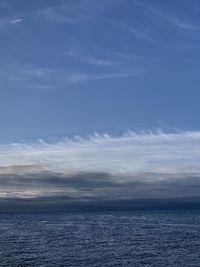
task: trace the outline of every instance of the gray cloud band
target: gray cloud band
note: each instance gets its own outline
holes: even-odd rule
[[[0,182],[1,186],[0,195],[3,198],[13,197],[30,198],[48,196],[58,196],[60,195],[75,199],[85,199],[89,198],[95,200],[130,199],[163,198],[190,197],[200,197],[200,173],[187,173],[171,174],[153,173],[123,174],[114,174],[99,172],[82,172],[67,174],[43,171],[44,172],[18,174],[14,173],[0,174]]]

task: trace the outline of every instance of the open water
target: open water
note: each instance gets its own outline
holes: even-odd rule
[[[40,214],[0,214],[0,266],[10,267],[21,266],[43,266],[47,267],[56,266],[62,266],[79,267],[84,266],[88,267],[93,266],[105,267],[110,266],[159,266],[157,267],[168,266],[172,267],[179,266],[200,266],[200,212],[175,212],[163,211],[149,212],[127,212],[99,212],[67,213],[58,214],[54,213]]]

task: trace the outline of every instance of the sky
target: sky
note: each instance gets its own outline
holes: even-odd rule
[[[200,64],[200,2],[196,0],[45,0],[36,1],[29,0],[0,0],[0,120],[1,124],[0,137],[0,201],[16,199],[43,199],[52,198],[51,203],[64,201],[68,203],[109,200],[159,199],[163,198],[172,199],[199,198],[200,172],[200,153],[198,149],[200,145],[199,106]]]

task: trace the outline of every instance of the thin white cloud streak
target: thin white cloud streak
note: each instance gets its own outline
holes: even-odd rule
[[[159,132],[147,133],[139,133],[131,132],[119,137],[113,137],[106,134],[104,135],[95,134],[86,138],[76,137],[73,139],[66,138],[57,143],[47,143],[41,140],[36,143],[28,144],[23,143],[3,145],[0,146],[0,167],[38,165],[39,170],[46,170],[56,172],[61,172],[66,173],[83,171],[88,172],[106,172],[114,174],[133,174],[149,172],[154,173],[187,173],[200,171],[200,132],[190,132],[168,133]],[[37,171],[33,168],[33,172]]]
[[[150,61],[152,62],[156,60],[146,58],[139,55],[133,54],[128,54],[110,51],[104,51],[104,57],[97,56],[87,52],[82,51],[78,49],[70,50],[66,53],[68,57],[78,62],[88,65],[94,66],[95,74],[94,72],[86,73],[80,72],[68,73],[67,76],[68,81],[75,83],[76,82],[82,82],[92,80],[102,80],[118,78],[139,76],[144,74],[151,69],[152,69],[152,65],[150,65]]]
[[[148,4],[146,4],[140,1],[136,0],[134,0],[134,3],[140,7],[145,9],[149,11],[152,14],[162,20],[164,20],[169,23],[175,27],[180,30],[187,31],[192,31],[197,29],[196,25],[195,25],[192,23],[185,20],[181,19],[178,17],[174,15],[169,14],[162,10]]]
[[[34,67],[30,65],[24,65],[8,64],[5,68],[0,71],[0,76],[2,80],[14,81],[27,88],[32,88],[44,89],[61,87],[67,84],[73,84],[85,82],[89,81],[102,80],[132,77],[143,75],[147,70],[142,67],[132,67],[121,69],[114,70],[110,69],[109,71],[99,70],[88,72],[72,70],[55,68],[48,68]]]
[[[22,18],[15,18],[9,21],[11,22],[9,23],[13,24],[17,24],[22,22],[25,20]]]
[[[115,65],[115,61],[109,59],[97,57],[92,56],[88,55],[84,55],[83,53],[80,53],[75,50],[70,50],[72,51],[68,51],[67,55],[74,59],[75,60],[80,62],[85,63],[89,65],[93,65],[99,67],[106,67]]]
[[[115,5],[119,2],[121,2],[121,0],[103,0],[99,1],[83,0],[77,0],[79,1],[75,1],[61,4],[60,5],[50,6],[41,10],[37,11],[36,16],[44,19],[47,21],[65,23],[74,23],[79,22],[82,20],[90,20],[96,16],[100,13],[106,10]]]
[[[118,25],[123,29],[139,38],[146,40],[146,41],[155,42],[155,39],[151,37],[149,32],[148,31],[144,31],[144,28],[143,30],[139,29],[136,29],[135,27],[127,25],[127,24],[120,22],[114,22]]]
[[[161,42],[153,32],[149,25],[144,27],[145,26],[137,26],[137,27],[134,25],[128,24],[125,22],[112,19],[109,18],[108,21],[114,25],[118,28],[132,35],[136,38],[143,41],[148,42],[155,45],[162,45],[163,47],[163,42]]]
[[[78,83],[87,81],[100,80],[114,79],[118,78],[133,77],[138,76],[144,74],[145,71],[140,69],[132,69],[128,70],[125,70],[107,73],[92,73],[94,74],[88,73],[77,72],[66,74],[65,78],[66,82],[73,83]]]
[[[24,19],[25,18],[17,17],[0,17],[0,30],[4,30],[8,28],[9,26],[14,25],[12,26],[23,23]]]

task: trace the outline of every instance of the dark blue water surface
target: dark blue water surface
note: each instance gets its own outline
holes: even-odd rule
[[[49,267],[54,266],[81,266],[106,266],[159,266],[200,266],[200,212],[151,212],[104,212],[52,214],[0,214],[0,266],[45,266]]]

